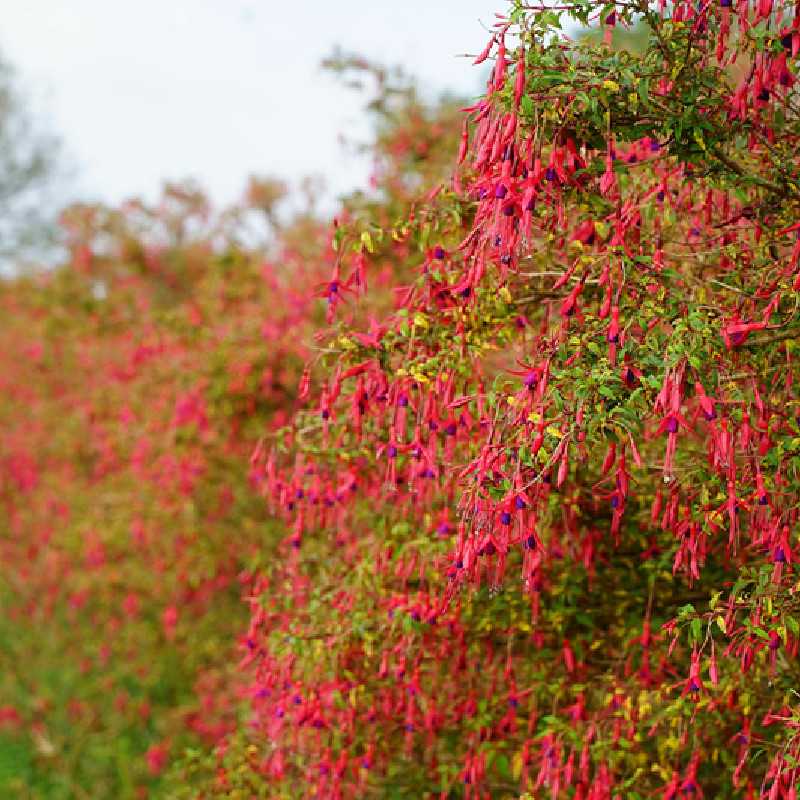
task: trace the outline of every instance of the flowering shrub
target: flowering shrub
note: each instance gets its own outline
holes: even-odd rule
[[[208,795],[284,797],[507,797],[638,798],[737,797],[796,798],[800,752],[795,684],[800,624],[797,611],[797,478],[800,424],[794,390],[799,244],[795,61],[800,48],[800,20],[791,4],[743,0],[664,4],[572,2],[547,7],[515,0],[475,62],[492,64],[486,94],[467,109],[454,180],[424,187],[403,216],[387,221],[356,217],[334,231],[335,268],[324,290],[330,327],[299,388],[304,410],[254,458],[260,491],[288,529],[277,556],[252,586],[250,625],[242,645],[251,701],[251,718],[219,751],[218,771],[205,784]],[[369,277],[397,259],[393,309],[374,312]],[[606,44],[570,40],[560,32],[567,20],[601,26]],[[610,47],[614,28],[645,25],[646,44],[635,50]],[[177,779],[201,768],[190,762]]]
[[[57,274],[48,288],[17,286],[2,298],[10,318],[3,398],[3,497],[10,521],[3,552],[19,585],[7,588],[8,624],[28,636],[4,636],[18,669],[3,678],[25,702],[3,704],[0,722],[16,748],[22,728],[65,797],[64,775],[109,792],[156,785],[169,797],[687,798],[692,797],[797,798],[800,713],[795,688],[799,641],[797,512],[800,418],[794,394],[800,242],[795,75],[800,29],[795,7],[766,0],[662,4],[571,2],[550,7],[514,0],[475,62],[491,66],[485,95],[464,110],[462,137],[451,137],[452,107],[428,110],[377,71],[379,131],[372,193],[349,199],[322,244],[314,223],[282,232],[264,280],[237,242],[238,215],[211,224],[201,197],[174,191],[156,219],[138,208],[104,219],[95,212],[73,215],[75,270]],[[236,627],[239,591],[251,609],[235,665],[225,644]],[[603,43],[563,35],[568,21],[599,25]],[[643,27],[641,47],[613,47],[615,28]],[[141,758],[107,767],[111,735]],[[254,186],[250,196],[269,207],[271,190]],[[369,66],[342,56],[337,67],[362,71]],[[440,156],[449,150],[455,172],[445,179]],[[52,674],[57,652],[69,668]]]
[[[235,729],[247,678],[237,668],[236,637],[245,626],[253,577],[268,566],[284,530],[267,512],[248,467],[248,459],[270,433],[289,422],[304,365],[317,350],[312,333],[324,325],[325,313],[316,297],[325,295],[336,259],[324,226],[309,212],[299,211],[287,223],[276,207],[286,189],[275,182],[252,180],[242,205],[216,212],[192,185],[169,185],[154,208],[135,201],[119,209],[78,205],[63,213],[72,259],[53,272],[0,282],[0,430],[0,524],[3,669],[0,679],[0,796],[45,798],[173,796],[188,786],[168,787],[163,781],[184,751],[203,753]],[[383,221],[406,210],[408,189],[448,163],[458,109],[451,103],[425,108],[404,80],[379,80],[374,95],[376,185],[386,188],[382,197],[353,196],[342,210],[341,221],[383,214]],[[370,274],[376,314],[388,303],[392,263],[387,260],[382,274]],[[341,61],[341,69],[381,75],[372,65]]]
[[[308,256],[319,252],[319,226],[305,225],[305,244],[298,249],[288,242],[268,258],[235,245],[233,230],[217,231],[200,197],[173,186],[156,210],[136,205],[118,212],[97,208],[72,209],[66,219],[75,258],[52,273],[0,283],[0,429],[0,529],[3,667],[0,679],[0,794],[4,797],[134,797],[157,785],[169,761],[188,744],[212,743],[235,725],[235,634],[244,623],[241,595],[275,529],[247,478],[247,456],[269,425],[285,423],[307,350],[303,330],[313,323],[314,299],[306,289],[321,279]],[[277,270],[276,261],[292,269],[292,277]]]

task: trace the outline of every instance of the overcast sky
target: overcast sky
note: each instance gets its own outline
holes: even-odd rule
[[[294,181],[307,174],[323,175],[333,193],[364,183],[365,165],[343,155],[338,134],[364,138],[366,130],[357,97],[319,69],[319,62],[337,46],[392,64],[403,64],[431,93],[452,88],[474,96],[480,89],[480,71],[459,54],[482,50],[496,11],[505,11],[504,0],[173,0],[0,0],[0,48],[16,67],[25,88],[34,94],[37,107],[45,110],[49,128],[61,136],[76,167],[76,194],[114,202],[137,194],[152,199],[164,178],[197,177],[218,204],[237,198],[249,173],[278,175]]]

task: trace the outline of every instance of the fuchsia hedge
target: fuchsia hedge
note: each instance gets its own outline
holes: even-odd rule
[[[307,219],[281,231],[263,274],[235,244],[220,254],[217,232],[194,249],[178,234],[164,253],[147,248],[142,234],[112,231],[123,246],[102,262],[85,238],[76,243],[76,267],[19,300],[20,286],[7,291],[22,378],[4,377],[5,420],[27,405],[26,422],[3,441],[4,490],[12,525],[3,545],[25,591],[9,615],[11,631],[58,612],[76,625],[70,644],[84,659],[75,694],[106,680],[125,688],[120,710],[149,691],[159,704],[144,762],[129,785],[167,797],[374,798],[796,798],[800,773],[797,560],[800,412],[795,394],[800,246],[796,61],[800,46],[800,17],[794,5],[762,1],[567,3],[547,8],[516,0],[496,22],[478,64],[491,65],[486,94],[463,110],[460,146],[451,108],[429,109],[382,86],[373,195],[352,197],[329,230]],[[43,761],[76,745],[53,742],[38,676],[24,707],[8,706],[4,725],[31,730]],[[195,689],[162,698],[154,669],[172,648]],[[86,300],[87,280],[103,264],[108,300]],[[567,21],[602,28],[603,42],[563,34]],[[637,25],[639,47],[616,47],[614,30]],[[237,591],[249,608],[249,624],[237,616]],[[75,431],[65,421],[64,409],[80,413]]]

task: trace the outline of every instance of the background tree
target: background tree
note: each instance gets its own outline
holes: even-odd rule
[[[6,271],[18,269],[26,263],[52,257],[58,241],[57,210],[66,177],[59,140],[54,136],[46,132],[31,111],[29,102],[22,91],[18,77],[10,64],[0,56],[0,267]]]

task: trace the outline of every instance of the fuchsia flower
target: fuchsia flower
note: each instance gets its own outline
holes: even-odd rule
[[[599,186],[601,194],[605,196],[608,196],[612,194],[617,185],[616,177],[613,166],[613,158],[610,149],[606,157],[605,167],[605,171],[601,177]]]
[[[169,742],[164,742],[152,745],[147,751],[145,755],[146,762],[151,775],[157,775],[163,771],[166,766],[169,755],[170,746]]]
[[[749,336],[754,331],[766,329],[766,321],[745,323],[737,319],[735,319],[725,324],[721,332],[723,339],[727,348],[732,349],[740,346],[745,343]]]
[[[583,290],[584,286],[583,280],[581,281],[572,289],[571,289],[567,296],[562,302],[559,311],[560,315],[567,320],[578,312],[577,300]]]

